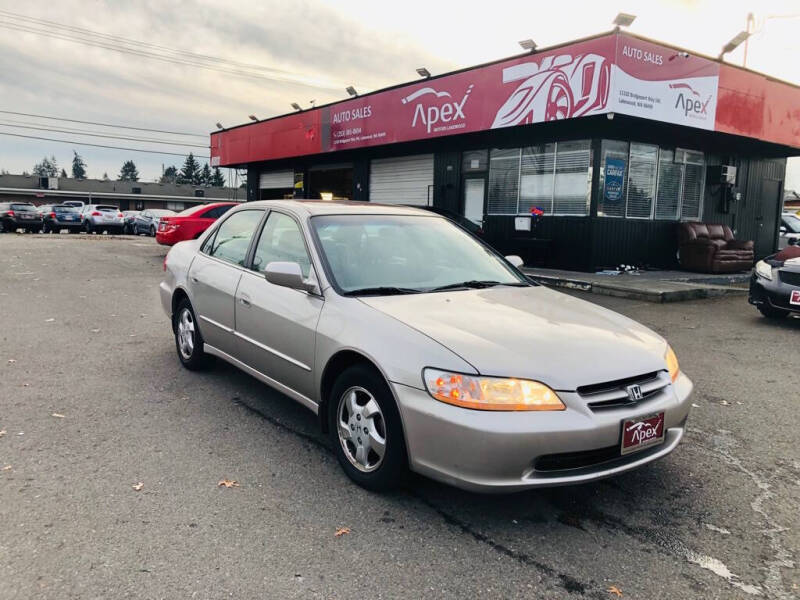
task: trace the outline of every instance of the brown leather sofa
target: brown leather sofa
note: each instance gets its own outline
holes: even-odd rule
[[[727,225],[690,222],[680,223],[679,230],[679,260],[682,267],[688,270],[709,273],[726,273],[746,270],[752,268],[754,260],[754,242],[735,240],[733,233]]]

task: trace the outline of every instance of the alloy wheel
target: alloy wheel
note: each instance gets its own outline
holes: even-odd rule
[[[384,418],[379,405],[372,394],[364,388],[356,386],[348,389],[341,396],[338,403],[336,420],[339,440],[345,455],[353,466],[360,471],[365,473],[374,471],[381,466],[386,450],[386,427]]]
[[[189,360],[194,352],[195,338],[195,325],[192,313],[188,308],[184,308],[180,313],[177,326],[178,346],[180,352],[183,359]]]

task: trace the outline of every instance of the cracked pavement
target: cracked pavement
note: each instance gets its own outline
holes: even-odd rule
[[[0,598],[343,598],[358,595],[379,598],[617,598],[608,590],[615,585],[626,598],[800,598],[797,564],[800,547],[800,451],[797,444],[799,319],[769,323],[740,297],[662,305],[584,294],[586,298],[637,319],[668,338],[696,387],[687,435],[674,454],[643,469],[593,484],[500,496],[473,495],[416,476],[404,491],[381,496],[357,488],[342,474],[311,412],[222,362],[206,374],[191,373],[179,367],[169,326],[156,295],[165,250],[150,239],[71,236],[0,235],[0,446]],[[238,481],[241,487],[219,488],[222,478]],[[351,533],[334,536],[342,526]]]

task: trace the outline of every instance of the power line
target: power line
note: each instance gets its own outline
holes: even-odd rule
[[[202,148],[207,149],[209,145],[203,145],[170,141],[164,141],[151,138],[142,138],[121,136],[106,134],[89,132],[85,132],[75,129],[71,129],[52,128],[21,124],[10,122],[4,122],[0,121],[0,127],[9,127],[51,132],[60,133],[71,133],[83,136],[143,142],[184,147]]]
[[[7,114],[53,120],[77,123],[123,129],[160,133],[175,135],[190,136],[208,139],[208,134],[199,134],[183,132],[179,132],[122,125],[117,125],[99,122],[86,121],[68,118],[49,116],[37,114],[20,112],[5,110],[0,110],[0,114]]]
[[[68,33],[39,29],[23,24],[4,22],[0,22],[0,27],[13,30],[40,35],[48,38],[63,40],[131,55],[143,57],[183,66],[190,66],[231,75],[261,80],[278,81],[322,90],[338,92],[341,88],[330,85],[321,85],[297,77],[273,75],[269,76],[253,72],[244,71],[239,69],[223,68],[190,60],[166,56],[144,50],[139,50],[123,46],[110,41],[106,42],[78,37]]]
[[[114,42],[159,50],[188,57],[241,67],[276,73],[291,74],[287,71],[252,63],[247,63],[184,50],[176,49],[161,45],[132,39],[65,24],[45,19],[31,17],[1,9],[0,14],[9,18],[33,23],[46,25],[50,28],[66,30],[80,34],[85,34],[95,37],[100,37]]]
[[[94,147],[144,153],[153,154],[186,157],[189,153],[177,153],[160,151],[108,145],[104,145],[72,140],[68,140],[26,135],[4,132],[0,131],[0,135],[22,138],[49,141],[53,142],[68,143],[73,145]],[[210,156],[205,156],[195,155],[196,158],[210,159]]]

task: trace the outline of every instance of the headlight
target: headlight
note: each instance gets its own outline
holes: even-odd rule
[[[667,349],[665,356],[666,365],[672,382],[676,380],[680,372],[679,365],[677,357],[672,348],[668,344]]]
[[[424,369],[423,376],[425,385],[431,396],[440,401],[462,407],[481,410],[508,411],[557,411],[564,410],[565,406],[554,391],[544,384],[530,380],[472,376],[459,373],[446,372],[433,369]]]
[[[766,279],[771,280],[773,279],[772,272],[772,268],[769,264],[762,260],[756,263],[756,273],[760,276]]]

